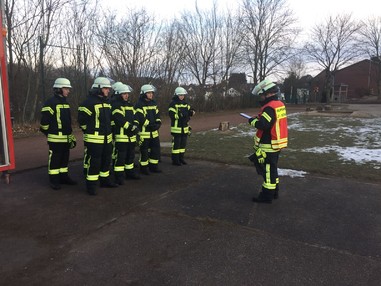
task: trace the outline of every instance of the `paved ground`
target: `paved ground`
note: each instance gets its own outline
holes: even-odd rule
[[[261,183],[253,168],[190,160],[188,166],[176,167],[171,165],[169,158],[163,157],[161,167],[165,173],[150,175],[139,181],[128,181],[125,186],[114,189],[100,189],[99,196],[91,197],[85,193],[80,159],[71,163],[72,176],[81,182],[77,187],[66,186],[58,192],[47,188],[46,159],[46,142],[37,138],[16,140],[16,154],[18,169],[12,176],[11,185],[0,184],[0,285],[381,285],[381,187],[376,184],[309,175],[304,178],[281,177],[281,197],[271,205],[257,205],[250,201]],[[34,150],[33,163],[21,156],[26,149]],[[202,119],[203,125],[216,124],[221,118]],[[181,183],[174,181],[178,177],[183,178]]]

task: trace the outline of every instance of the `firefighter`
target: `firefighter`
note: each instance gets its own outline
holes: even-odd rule
[[[132,88],[125,84],[113,85],[114,91],[114,95],[111,103],[112,107],[112,118],[114,141],[114,145],[113,164],[116,183],[120,185],[124,185],[124,178],[137,179],[141,178],[134,172],[134,164],[136,140],[139,129],[134,120],[135,109],[129,100],[130,94],[132,92]]]
[[[264,79],[255,86],[252,92],[254,96],[260,96],[261,112],[255,117],[249,119],[249,124],[257,129],[254,139],[254,153],[249,159],[254,162],[258,174],[262,175],[264,180],[261,191],[258,197],[254,197],[252,201],[259,203],[271,203],[273,199],[277,199],[279,194],[278,160],[281,149],[286,148],[288,141],[288,133],[286,108],[282,101],[278,100],[279,87],[274,83],[268,79]]]
[[[68,176],[68,165],[70,153],[70,150],[76,146],[76,139],[72,132],[71,116],[70,107],[67,101],[67,97],[69,94],[72,87],[70,81],[65,78],[57,78],[54,83],[53,88],[53,96],[47,100],[41,110],[40,131],[46,135],[49,148],[48,173],[49,175],[50,187],[55,190],[59,190],[62,184],[74,185],[78,183]]]
[[[103,77],[99,77],[95,79],[87,99],[80,104],[78,111],[78,122],[84,134],[84,160],[83,164],[87,191],[89,195],[97,195],[96,188],[99,181],[101,187],[111,188],[119,186],[110,180],[110,166],[113,147],[112,140],[111,115],[111,107],[108,96],[111,88],[109,79]]]
[[[175,90],[174,95],[170,104],[168,112],[171,120],[171,127],[170,129],[172,137],[172,164],[176,166],[186,165],[187,164],[184,158],[187,143],[187,139],[190,134],[191,128],[188,123],[191,117],[195,114],[195,110],[191,108],[189,104],[184,100],[188,92],[182,87],[177,87]]]
[[[147,175],[151,172],[156,173],[162,173],[158,166],[160,157],[160,146],[159,133],[158,131],[161,126],[161,121],[156,101],[153,99],[156,88],[150,84],[144,84],[141,88],[139,99],[135,106],[135,122],[139,127],[140,132],[139,133],[140,158],[139,160],[141,173]]]

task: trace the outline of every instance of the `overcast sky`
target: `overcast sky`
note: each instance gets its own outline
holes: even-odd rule
[[[299,21],[300,26],[306,29],[310,28],[314,25],[322,22],[331,15],[335,15],[347,13],[351,13],[356,19],[366,19],[372,16],[381,16],[381,4],[376,0],[365,0],[357,1],[351,0],[347,1],[341,0],[321,0],[317,1],[297,0],[287,0],[289,6],[294,12],[296,17]],[[195,1],[189,0],[105,0],[101,0],[105,5],[116,9],[120,11],[127,7],[134,8],[144,7],[158,17],[170,19],[179,14],[185,10],[193,10],[195,6]],[[238,0],[197,0],[200,9],[207,9],[212,7],[213,1],[217,1],[218,8],[234,10],[242,1]]]

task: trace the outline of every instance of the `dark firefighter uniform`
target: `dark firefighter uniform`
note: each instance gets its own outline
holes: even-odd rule
[[[139,127],[140,131],[139,134],[140,156],[139,160],[140,164],[141,173],[148,175],[150,171],[156,173],[162,172],[158,167],[160,156],[160,146],[159,133],[158,131],[161,126],[161,121],[158,108],[156,102],[152,98],[156,88],[151,85],[142,85],[139,99],[135,106],[135,122]]]
[[[85,150],[83,167],[86,178],[86,184],[87,190],[90,195],[97,195],[96,188],[99,179],[101,187],[114,187],[118,186],[110,181],[110,169],[113,146],[112,141],[111,114],[111,106],[107,97],[109,89],[112,86],[107,78],[100,77],[96,78],[87,98],[79,107],[78,112],[78,122],[84,134],[83,137]],[[104,89],[108,89],[106,95]]]
[[[125,177],[133,179],[139,179],[139,176],[134,171],[135,145],[136,147],[137,135],[139,130],[134,121],[135,111],[134,107],[128,99],[128,93],[132,92],[132,89],[127,85],[122,84],[114,88],[115,92],[111,102],[112,108],[112,120],[114,139],[114,147],[113,162],[115,178],[118,184],[123,185]],[[127,96],[125,101],[123,96]]]
[[[168,113],[171,120],[171,127],[170,129],[172,137],[172,164],[177,166],[181,166],[181,164],[187,164],[184,157],[186,151],[187,139],[190,134],[191,129],[189,125],[189,121],[191,116],[193,116],[195,112],[190,106],[184,99],[184,96],[187,95],[187,91],[181,87],[177,87],[175,90],[175,94],[169,106]]]
[[[278,166],[278,160],[281,149],[286,148],[288,141],[288,136],[287,117],[285,105],[277,99],[277,93],[278,87],[267,79],[257,84],[264,87],[261,94],[264,98],[261,102],[261,110],[257,117],[249,119],[249,123],[257,129],[254,140],[255,159],[253,161],[256,166],[258,173],[263,176],[264,181],[262,185],[262,190],[257,198],[252,199],[256,202],[262,202],[271,203],[272,199],[278,198],[279,187]]]
[[[44,103],[41,112],[40,131],[46,135],[49,148],[49,152],[48,171],[51,188],[57,190],[61,188],[60,184],[68,184],[73,185],[77,183],[71,179],[68,174],[68,165],[70,153],[70,148],[74,148],[76,143],[74,135],[72,133],[71,116],[70,107],[66,100],[66,96],[63,95],[62,88],[71,88],[70,81],[64,78],[57,78],[53,87],[54,91],[54,95]]]

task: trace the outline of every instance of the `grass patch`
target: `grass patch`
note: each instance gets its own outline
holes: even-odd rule
[[[279,163],[279,168],[298,170],[326,175],[351,178],[375,182],[380,182],[381,156],[381,119],[363,119],[344,117],[323,117],[298,114],[293,114],[289,119],[289,147],[281,152]],[[253,138],[255,129],[245,123],[224,132],[217,130],[193,133],[189,139],[186,157],[230,164],[247,165],[252,165],[247,158],[253,151]],[[170,154],[170,148],[166,148],[163,153]]]

